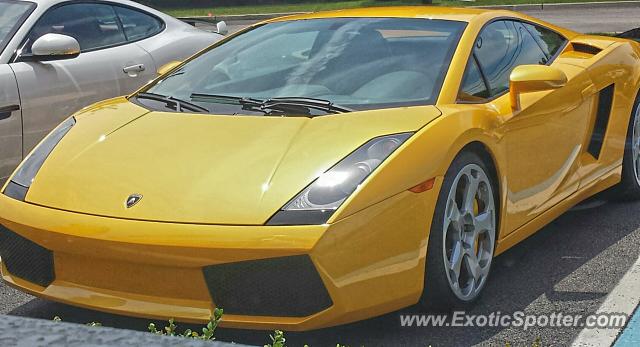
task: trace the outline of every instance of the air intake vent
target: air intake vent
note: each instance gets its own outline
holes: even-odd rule
[[[240,262],[216,265],[205,267],[203,271],[210,294],[216,306],[224,309],[225,313],[240,315],[257,316],[304,317],[317,313],[330,307],[333,303],[311,259],[307,255],[293,256]]]
[[[588,54],[595,55],[601,52],[602,50],[596,47],[589,45],[581,43],[573,42],[572,44],[574,51]]]
[[[587,151],[597,159],[599,158],[602,149],[603,143],[607,129],[611,112],[614,92],[614,85],[610,85],[599,92],[596,118],[592,135]]]
[[[53,254],[52,252],[0,225],[0,256],[10,274],[32,283],[45,287],[52,283],[55,277],[54,271]]]

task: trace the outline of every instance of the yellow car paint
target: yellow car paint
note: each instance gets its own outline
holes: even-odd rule
[[[153,114],[123,98],[106,101],[75,114],[77,123],[47,159],[23,203],[0,194],[0,224],[54,252],[56,279],[47,289],[17,278],[2,267],[2,277],[10,285],[44,298],[113,313],[192,322],[207,322],[214,307],[202,277],[201,266],[309,253],[334,303],[330,308],[307,317],[279,317],[224,315],[223,326],[246,328],[300,330],[314,329],[369,318],[417,303],[422,293],[431,220],[446,171],[456,156],[469,145],[483,148],[492,160],[498,179],[500,215],[496,256],[523,240],[578,202],[619,182],[630,113],[640,85],[640,47],[631,41],[579,34],[515,12],[429,7],[402,7],[349,10],[290,16],[265,22],[342,17],[390,17],[435,18],[468,22],[435,105],[358,112],[314,118],[231,117],[210,115]],[[568,77],[563,89],[520,93],[520,108],[514,109],[508,92],[483,104],[457,102],[461,81],[476,37],[485,24],[497,18],[513,18],[537,23],[557,31],[571,41],[550,66]],[[376,136],[410,131],[417,132],[358,188],[323,226],[264,226],[268,218],[320,174],[363,143]],[[594,126],[599,90],[615,81],[614,105],[600,156],[596,159],[585,151]],[[134,185],[143,194],[160,198],[127,211],[123,203]],[[304,140],[319,132],[326,136],[313,160],[300,160],[310,144]],[[236,157],[216,152],[216,143],[236,143]],[[574,50],[573,42],[603,50],[597,56]],[[420,194],[408,190],[435,177],[434,187]],[[273,136],[256,138],[255,133],[264,129]],[[216,164],[236,169],[216,172]],[[125,124],[136,125],[116,132]],[[233,179],[242,172],[243,181]]]

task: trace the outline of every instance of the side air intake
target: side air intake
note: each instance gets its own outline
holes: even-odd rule
[[[611,85],[599,91],[596,117],[594,127],[587,151],[597,159],[600,157],[601,152],[611,113],[614,91],[614,85]]]
[[[582,43],[574,42],[572,43],[573,49],[573,50],[577,52],[584,53],[592,55],[596,55],[602,51],[602,49],[586,44]]]

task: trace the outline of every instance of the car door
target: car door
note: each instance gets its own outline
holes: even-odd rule
[[[0,64],[0,187],[11,173],[11,172],[19,163],[22,159],[22,141],[21,137],[22,129],[20,102],[16,81],[13,73],[7,64]]]
[[[112,6],[106,3],[83,2],[70,2],[52,8],[43,14],[31,30],[15,62],[10,64],[15,73],[22,102],[24,150],[29,151],[53,128],[65,118],[84,107],[101,100],[129,93],[155,77],[155,65],[148,53],[126,38],[123,28]],[[81,53],[77,58],[49,61],[39,61],[30,56],[31,46],[36,39],[47,33],[56,33],[73,37],[80,43]]]
[[[546,43],[532,34],[530,24],[512,20],[498,20],[487,25],[480,33],[465,78],[467,91],[462,90],[463,101],[478,102],[488,102],[500,113],[498,130],[504,144],[507,161],[503,174],[506,178],[506,203],[503,220],[505,233],[512,232],[577,190],[580,182],[578,172],[584,137],[587,131],[592,103],[584,100],[579,92],[591,84],[587,72],[579,67],[559,63],[552,61],[567,42],[564,38],[545,28],[539,29],[548,31],[545,35],[557,35],[555,45],[551,41]],[[512,108],[509,95],[509,75],[515,67],[528,64],[542,64],[551,65],[563,71],[569,79],[566,86],[555,90],[521,94],[521,109]],[[477,76],[474,83],[469,82],[473,73]]]

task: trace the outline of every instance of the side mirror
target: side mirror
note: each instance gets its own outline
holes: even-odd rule
[[[218,34],[223,35],[223,36],[228,34],[228,29],[227,25],[225,21],[221,21],[216,24],[217,32]]]
[[[512,107],[515,111],[521,108],[520,101],[520,94],[528,92],[545,91],[560,88],[566,85],[567,81],[567,77],[564,72],[554,67],[543,65],[522,65],[515,68],[510,75],[510,98]]]
[[[183,63],[180,61],[172,61],[164,65],[157,70],[158,75],[163,75],[167,73],[175,68],[181,64]]]
[[[58,34],[49,33],[42,36],[35,41],[32,45],[32,49],[31,49],[33,57],[39,60],[49,60],[68,59],[77,57],[80,53],[80,46],[78,42],[75,38],[69,36]]]

